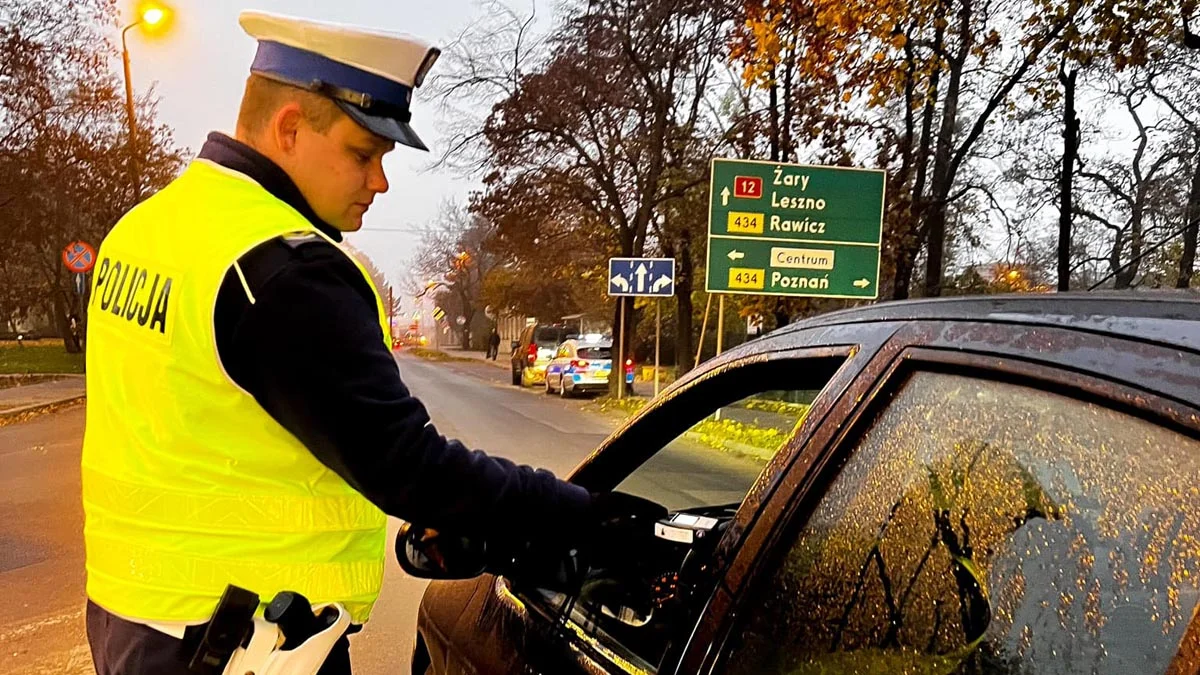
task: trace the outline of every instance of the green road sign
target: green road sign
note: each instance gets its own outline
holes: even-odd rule
[[[713,159],[711,178],[707,276],[707,292],[771,295],[873,299],[877,297],[885,180],[884,171],[739,160]]]

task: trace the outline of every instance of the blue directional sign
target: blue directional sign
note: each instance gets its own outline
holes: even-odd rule
[[[609,262],[609,272],[608,295],[613,296],[633,296],[670,297],[674,295],[675,264],[674,258],[612,258]]]

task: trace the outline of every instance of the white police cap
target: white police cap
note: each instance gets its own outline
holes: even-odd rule
[[[327,96],[360,125],[378,135],[421,150],[428,150],[410,125],[412,91],[422,84],[426,75],[440,54],[440,50],[418,39],[405,35],[340,24],[314,21],[257,11],[245,11],[240,14],[239,22],[245,32],[258,41],[258,50],[250,69],[253,73]]]

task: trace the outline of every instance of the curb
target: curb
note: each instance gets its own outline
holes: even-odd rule
[[[51,401],[44,402],[7,410],[0,410],[0,422],[28,414],[34,414],[49,409],[82,401],[86,398],[86,394],[78,394]]]

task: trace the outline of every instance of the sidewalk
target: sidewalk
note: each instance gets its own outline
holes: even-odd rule
[[[82,400],[85,394],[85,381],[82,375],[64,375],[61,379],[33,384],[0,389],[0,419],[19,415],[47,407]]]
[[[477,350],[462,350],[458,348],[446,347],[438,350],[450,356],[473,360],[502,369],[507,370],[511,369],[511,362],[508,354],[501,353],[495,361],[485,358],[485,353]]]

